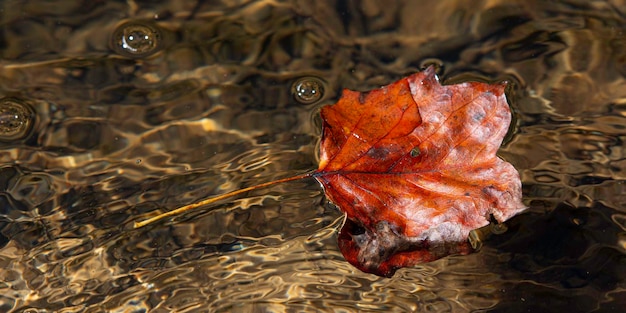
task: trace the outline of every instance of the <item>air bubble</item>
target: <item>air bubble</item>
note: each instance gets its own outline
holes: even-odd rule
[[[34,115],[33,111],[30,106],[15,99],[0,99],[0,140],[14,140],[23,138],[27,135],[33,125]]]
[[[322,81],[316,78],[312,77],[304,77],[294,82],[291,89],[292,93],[297,101],[304,104],[310,104],[319,101],[323,97],[324,89],[324,85]]]
[[[114,32],[111,42],[111,48],[120,55],[136,58],[144,57],[154,54],[161,48],[163,36],[159,28],[154,24],[147,22],[128,22],[118,26]]]

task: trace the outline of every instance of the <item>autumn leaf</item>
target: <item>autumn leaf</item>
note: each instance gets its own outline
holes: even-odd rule
[[[487,225],[491,216],[502,222],[523,210],[520,176],[512,165],[497,157],[496,153],[509,127],[511,115],[504,93],[505,83],[489,84],[474,82],[443,86],[439,83],[432,67],[369,93],[362,93],[346,90],[336,104],[322,108],[323,130],[319,167],[314,176],[323,186],[327,197],[348,216],[339,236],[339,246],[346,259],[361,270],[383,276],[392,275],[396,269],[434,260],[453,253],[465,254],[469,252],[468,235],[471,230]]]
[[[346,220],[338,237],[340,249],[347,260],[362,271],[390,277],[397,269],[435,260],[450,254],[465,254],[471,251],[468,241],[469,231],[487,225],[492,216],[499,222],[503,222],[523,210],[520,179],[515,167],[495,156],[510,125],[511,115],[504,93],[505,83],[489,84],[474,82],[445,86],[440,85],[432,67],[384,87],[367,93],[344,90],[342,97],[336,104],[322,108],[323,129],[319,168],[315,171],[237,190],[163,213],[144,221],[135,223],[135,227],[142,227],[155,221],[253,190],[290,181],[313,177],[321,183],[328,199],[346,214]]]

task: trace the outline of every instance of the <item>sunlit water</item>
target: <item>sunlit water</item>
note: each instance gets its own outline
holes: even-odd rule
[[[1,26],[0,47],[0,312],[9,312],[447,312],[484,311],[507,312],[626,312],[626,64],[626,1],[549,1],[162,1],[0,1]],[[132,222],[213,195],[315,169],[320,131],[319,108],[335,102],[342,88],[367,90],[389,83],[430,63],[438,64],[443,82],[508,80],[512,84],[508,94],[517,121],[499,154],[521,172],[528,212],[507,222],[508,232],[486,238],[479,252],[466,256],[454,256],[398,272],[392,279],[361,273],[343,260],[335,242],[342,221],[342,214],[325,200],[321,188],[311,179],[262,190],[135,231]]]

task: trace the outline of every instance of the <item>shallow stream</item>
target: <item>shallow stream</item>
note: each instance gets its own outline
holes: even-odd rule
[[[455,0],[190,1],[4,0],[0,6],[0,312],[626,312],[626,2],[622,0],[597,1]],[[528,211],[507,222],[508,232],[486,238],[480,251],[467,256],[453,256],[397,272],[391,279],[362,273],[346,262],[337,248],[337,231],[344,220],[339,210],[327,202],[319,185],[313,179],[274,186],[139,229],[133,229],[133,222],[210,196],[316,169],[321,125],[319,108],[336,102],[343,88],[363,91],[383,86],[434,63],[444,84],[470,80],[509,81],[508,97],[516,120],[499,154],[520,171]]]

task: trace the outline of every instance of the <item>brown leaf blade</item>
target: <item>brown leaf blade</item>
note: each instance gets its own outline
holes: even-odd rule
[[[390,276],[399,268],[433,260],[454,253],[470,253],[467,238],[469,231],[487,225],[491,214],[501,222],[524,210],[519,175],[512,165],[495,156],[510,124],[511,114],[504,93],[505,85],[474,82],[445,86],[439,84],[432,67],[377,90],[364,94],[346,90],[337,104],[322,108],[323,130],[319,167],[314,176],[323,186],[327,197],[347,214],[347,220],[339,236],[339,245],[346,259],[361,270],[384,276]]]

